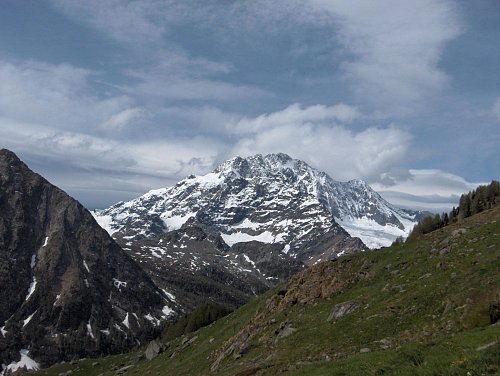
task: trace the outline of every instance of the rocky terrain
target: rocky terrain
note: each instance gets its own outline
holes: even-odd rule
[[[395,237],[407,234],[417,217],[417,213],[409,213],[391,206],[365,183],[357,180],[345,183],[336,182],[327,175],[312,168],[302,161],[294,160],[283,153],[245,158],[237,157],[227,161],[205,176],[190,176],[173,187],[151,191],[132,201],[119,203],[109,208],[93,212],[96,219],[115,239],[150,275],[160,287],[176,298],[177,310],[192,309],[204,300],[236,307],[287,278],[305,266],[368,249],[359,238],[350,235],[349,231],[360,236],[371,246],[390,244]]]
[[[246,159],[238,158],[225,162],[212,173],[201,177],[191,176],[171,188],[152,191],[130,202],[119,203],[110,208],[92,213],[97,220],[116,240],[149,274],[160,287],[176,299],[175,311],[191,310],[203,302],[221,303],[234,308],[281,282],[306,266],[346,254],[368,250],[360,239],[351,237],[335,220],[330,210],[317,199],[321,179],[329,182],[328,178],[315,171],[302,162],[294,160],[283,154],[259,156]],[[331,204],[344,214],[347,207]],[[393,216],[380,216],[381,220],[397,219]]]
[[[171,312],[170,306],[175,305],[166,294],[157,288],[148,276],[115,242],[96,222],[91,214],[78,202],[31,170],[10,151],[1,149],[0,157],[0,364],[12,371],[21,364],[29,364],[32,368],[49,365],[56,361],[125,351],[155,336]]]
[[[74,365],[59,365],[38,374],[49,376],[72,370],[72,376],[89,375],[112,375],[127,366],[127,375],[159,374],[214,375],[416,375],[491,375],[500,373],[500,206],[490,209],[402,244],[378,251],[343,256],[336,260],[320,263],[298,273],[283,284],[214,323],[197,331],[168,342],[158,340],[159,351],[148,358],[144,357],[144,351],[100,360],[97,364],[92,360],[83,360]]]
[[[325,173],[314,169],[304,162],[281,154],[258,155],[246,158],[236,157],[221,164],[213,172],[203,176],[190,176],[171,187],[151,191],[134,200],[118,203],[108,209],[94,211],[95,218],[115,239],[135,240],[156,235],[177,229],[190,222],[201,223],[219,232],[227,245],[254,240],[262,242],[283,244],[286,253],[299,257],[310,242],[322,234],[341,225],[352,237],[359,237],[370,249],[390,245],[397,236],[406,236],[418,219],[418,213],[406,211],[392,206],[362,181],[336,182]]]

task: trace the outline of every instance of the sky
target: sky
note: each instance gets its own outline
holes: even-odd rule
[[[499,0],[285,0],[281,1],[261,0],[140,0],[2,0],[0,11],[0,147],[12,150],[33,169],[92,209],[134,198],[151,189],[171,186],[190,174],[205,174],[230,157],[283,152],[303,160],[337,180],[364,179],[391,203],[406,207],[438,211],[450,209],[461,193],[500,177],[500,4]]]

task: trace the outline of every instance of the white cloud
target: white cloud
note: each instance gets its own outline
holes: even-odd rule
[[[113,115],[106,120],[99,126],[104,129],[116,130],[120,130],[126,127],[135,120],[140,119],[147,116],[147,112],[141,108],[133,107],[135,108],[128,108],[121,111]]]
[[[432,0],[412,1],[391,0],[379,1],[364,0],[352,2],[339,0],[309,0],[308,2],[316,11],[329,13],[336,28],[334,37],[340,42],[346,53],[342,68],[345,76],[351,83],[354,90],[360,97],[378,105],[393,108],[400,106],[407,110],[424,102],[437,93],[447,85],[449,79],[445,73],[439,69],[438,64],[446,43],[460,34],[460,22],[457,11],[452,2],[447,0],[439,1]],[[323,23],[325,15],[320,14],[320,18]]]
[[[189,55],[184,51],[172,49],[168,50],[155,51],[152,55],[154,62],[150,64],[144,62],[140,68],[129,69],[124,72],[138,82],[123,88],[130,95],[140,96],[148,98],[162,98],[178,100],[234,101],[269,97],[271,94],[259,88],[242,84],[237,84],[224,81],[221,77],[233,71],[234,67],[230,64],[214,61],[199,57]]]
[[[454,206],[458,206],[458,199],[460,195],[476,188],[478,185],[487,183],[480,183],[468,182],[462,177],[436,169],[410,169],[408,175],[403,177],[392,176],[388,173],[382,174],[382,180],[387,183],[375,183],[370,185],[390,202],[396,205],[407,207],[417,208],[435,211],[442,211],[449,210]]]
[[[211,80],[203,78],[166,76],[162,75],[157,75],[151,72],[134,72],[134,77],[141,80],[138,84],[125,88],[128,93],[142,96],[180,100],[196,100],[219,101],[234,101],[263,98],[269,98],[271,94],[263,90],[250,86],[233,84],[218,80]]]
[[[265,153],[285,152],[296,158],[304,160],[316,167],[329,173],[334,179],[347,180],[356,178],[371,179],[404,161],[410,146],[411,135],[405,131],[392,127],[380,128],[372,127],[359,131],[348,129],[341,120],[351,121],[361,115],[355,108],[344,105],[328,106],[313,106],[302,108],[297,103],[281,111],[259,116],[253,119],[245,118],[235,123],[227,123],[226,128],[234,127],[232,132],[239,135],[232,153],[245,156],[257,153]]]
[[[60,131],[38,124],[21,123],[11,120],[0,118],[0,128],[7,141],[5,146],[32,156],[37,156],[60,161],[66,165],[97,171],[112,171],[116,173],[122,173],[148,175],[173,179],[180,179],[191,173],[206,173],[214,164],[219,152],[224,146],[215,140],[202,137],[179,138],[174,136],[167,139],[129,140],[119,140],[76,132]]]
[[[34,61],[20,62],[13,62],[0,60],[0,112],[3,117],[31,123],[43,123],[63,129],[76,129],[95,126],[125,108],[129,107],[132,102],[131,98],[126,96],[117,96],[105,98],[101,98],[89,84],[91,75],[90,71],[65,64],[48,64]]]
[[[252,2],[233,5],[236,18],[233,22],[233,28],[244,27],[254,29],[264,29],[268,32],[282,33],[290,28],[308,26],[318,27],[328,37],[322,40],[322,55],[329,53],[331,73],[339,82],[348,84],[360,100],[373,105],[379,110],[400,114],[407,114],[421,108],[448,87],[451,78],[439,67],[440,60],[447,42],[457,37],[462,32],[462,21],[459,15],[459,9],[452,0],[385,0],[381,1],[363,0],[352,1],[338,0],[292,0],[287,2],[256,0]],[[310,59],[315,59],[314,48],[303,45],[298,47],[304,57],[310,54]]]
[[[234,123],[227,123],[226,128],[229,133],[242,134],[246,134],[253,133],[272,128],[294,124],[306,124],[304,123],[319,124],[327,123],[331,124],[347,123],[361,117],[361,114],[356,107],[343,104],[339,104],[331,106],[319,105],[314,105],[304,108],[299,103],[295,103],[280,111],[261,115],[255,118],[243,118]]]
[[[173,4],[163,1],[150,0],[132,1],[108,0],[88,0],[84,1],[74,0],[52,0],[53,5],[58,9],[78,21],[89,25],[94,28],[103,32],[111,38],[121,42],[133,43],[142,42],[154,42],[160,39],[166,31],[166,29],[162,22],[164,17],[168,15],[168,9],[173,8]]]

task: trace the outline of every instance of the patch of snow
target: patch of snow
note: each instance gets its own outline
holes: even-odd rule
[[[36,278],[37,277],[33,276],[33,279],[30,285],[27,296],[26,295],[25,301],[29,301],[28,300],[32,295],[34,292],[36,288],[37,283]]]
[[[151,322],[154,326],[158,326],[160,324],[160,320],[154,317],[149,313],[148,314],[144,316],[147,320]]]
[[[160,254],[156,253],[155,247],[151,247],[153,248],[150,248],[151,253],[153,256],[161,259],[163,257]]]
[[[56,305],[59,300],[61,296],[62,295],[58,294],[56,296],[55,302],[54,300],[53,306],[57,306]]]
[[[35,371],[40,369],[39,364],[28,356],[29,350],[25,349],[21,349],[20,352],[21,359],[17,362],[14,362],[5,367],[1,375],[8,374],[16,372],[18,370],[26,369],[28,371]]]
[[[90,322],[90,318],[86,326],[87,328],[87,335],[91,337],[93,339],[95,338],[93,334],[92,329]]]
[[[110,331],[107,329],[101,329],[100,332],[108,336],[110,335]]]
[[[101,227],[107,231],[109,235],[112,235],[119,230],[114,227],[114,221],[112,216],[110,215],[98,215],[96,212],[92,211],[91,212],[94,217],[94,218],[100,226]]]
[[[237,232],[230,234],[221,234],[222,237],[225,243],[230,246],[234,245],[234,244],[242,242],[257,241],[265,243],[273,243],[278,242],[282,240],[282,236],[275,237],[270,231],[265,231],[257,235],[252,235],[245,233],[241,232]]]
[[[32,255],[30,265],[32,270],[36,265],[36,253]]]
[[[87,288],[91,288],[90,287],[88,280],[89,279],[84,279],[85,284]]]
[[[165,289],[161,289],[166,296],[172,301],[174,302],[176,301],[176,297],[171,293],[169,292]]]
[[[336,219],[338,222],[351,236],[360,238],[368,248],[373,249],[390,246],[398,236],[407,237],[410,231],[408,227],[403,230],[391,224],[387,224],[383,226],[365,216],[365,217],[346,220],[341,221]]]
[[[290,245],[288,244],[286,244],[283,249],[282,251],[284,254],[288,254],[288,253],[290,249]]]
[[[128,328],[129,330],[130,328],[129,318],[129,314],[127,311],[125,318],[122,322],[122,324]]]
[[[5,336],[7,333],[7,331],[5,329],[5,325],[0,328],[0,333],[1,333],[4,338]]]
[[[23,321],[23,327],[25,327],[31,320],[36,313],[38,311],[34,310],[36,311],[34,312],[24,320]]]
[[[166,305],[162,308],[163,316],[165,318],[166,318],[174,313],[174,311]]]
[[[167,190],[166,188],[159,188],[161,189],[156,189],[148,191],[147,193],[140,197],[143,199],[148,200],[155,196],[161,196],[165,194]]]
[[[243,254],[244,259],[245,257],[246,262],[250,263],[255,269],[255,262],[250,259],[246,254]]]
[[[88,273],[90,273],[90,270],[85,260],[83,260],[83,264]]]
[[[175,230],[181,228],[184,223],[189,219],[194,216],[194,213],[187,213],[189,214],[183,216],[179,215],[174,215],[170,216],[169,213],[165,213],[161,215],[161,218],[169,231]]]
[[[46,246],[47,246],[49,238],[48,235],[46,238],[45,236],[44,245],[43,243],[42,248]]]
[[[224,176],[222,176],[222,174],[215,173],[214,172],[201,176],[196,176],[194,180],[194,181],[200,185],[200,188],[207,189],[214,187],[218,185],[224,181]]]
[[[241,228],[246,229],[258,230],[263,224],[254,222],[247,218],[245,218],[242,222],[237,225],[231,226],[232,228],[237,229]]]

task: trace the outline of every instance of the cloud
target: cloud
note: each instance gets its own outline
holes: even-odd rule
[[[127,69],[124,73],[137,83],[128,85],[123,88],[128,94],[150,98],[156,98],[174,100],[234,101],[263,98],[269,98],[271,94],[259,88],[242,84],[228,82],[224,80],[225,76],[233,71],[234,67],[227,63],[214,61],[190,55],[179,49],[154,51],[154,62],[150,64],[143,63],[140,68]]]
[[[253,118],[244,118],[234,123],[225,124],[228,131],[238,135],[236,143],[232,150],[232,154],[239,154],[245,156],[257,153],[265,153],[285,152],[296,158],[304,160],[316,167],[329,173],[334,179],[347,180],[356,178],[373,179],[405,159],[409,149],[412,136],[408,133],[393,126],[382,128],[370,127],[360,131],[351,130],[344,124],[362,116],[357,109],[343,104],[332,106],[312,106],[303,108],[297,103],[283,110]]]
[[[261,115],[255,118],[243,118],[234,123],[230,123],[226,124],[226,128],[229,133],[242,134],[253,133],[272,128],[294,124],[302,124],[306,123],[317,124],[327,123],[332,124],[353,122],[353,120],[361,117],[361,114],[356,107],[351,106],[344,104],[339,104],[331,106],[319,105],[314,105],[304,108],[298,103],[294,103],[283,110]]]
[[[458,7],[450,0],[432,0],[412,1],[386,0],[379,2],[364,0],[353,2],[338,0],[292,0],[285,2],[273,2],[262,0],[225,4],[209,1],[205,3],[150,0],[124,2],[115,0],[68,1],[54,0],[53,4],[65,14],[132,48],[141,50],[142,60],[161,61],[157,66],[131,70],[130,75],[142,81],[131,89],[147,95],[161,96],[170,99],[193,100],[242,100],[262,96],[265,91],[246,84],[223,81],[220,76],[235,71],[235,67],[225,62],[215,62],[208,59],[190,55],[177,44],[182,41],[173,34],[186,25],[200,29],[208,36],[207,40],[227,46],[234,46],[234,40],[266,44],[261,35],[285,36],[292,32],[306,35],[314,28],[328,37],[321,39],[321,75],[335,78],[338,85],[347,85],[359,100],[383,112],[406,115],[423,108],[449,86],[450,78],[439,66],[441,56],[447,43],[460,35],[462,28]],[[306,39],[291,48],[309,60],[316,60],[318,46]],[[324,71],[329,65],[329,72]]]
[[[252,99],[259,99],[268,98],[273,95],[259,88],[250,86],[233,84],[219,80],[212,80],[203,78],[183,77],[178,77],[170,75],[157,74],[153,72],[143,71],[130,72],[131,76],[140,80],[137,84],[125,88],[127,93],[152,98],[164,98],[174,100],[194,100],[221,101],[238,101]]]
[[[154,42],[159,40],[166,31],[166,29],[163,23],[165,17],[169,14],[168,9],[174,9],[173,3],[151,0],[131,1],[109,0],[88,0],[83,2],[78,0],[52,0],[52,4],[60,11],[78,21],[86,24],[106,34],[111,38],[120,42],[132,43],[143,42]]]
[[[102,123],[100,125],[101,128],[111,130],[120,130],[124,128],[128,125],[135,120],[140,119],[148,115],[144,109],[135,107],[136,108],[128,108],[121,111],[113,115]]]
[[[337,0],[310,0],[306,2],[316,11],[325,12],[330,15],[335,26],[334,38],[340,43],[345,52],[342,68],[344,77],[350,82],[355,93],[360,97],[377,105],[392,108],[400,106],[406,110],[421,104],[447,86],[449,78],[438,66],[440,58],[446,43],[459,35],[461,28],[457,9],[451,1],[437,1],[431,0],[413,1],[388,0],[381,2],[366,0],[352,2]],[[322,23],[326,15],[322,14],[318,16]]]
[[[7,141],[5,146],[22,152],[28,155],[63,161],[65,165],[77,167],[90,170],[149,175],[153,176],[179,179],[190,173],[206,173],[208,169],[212,167],[222,146],[217,140],[198,137],[181,138],[177,136],[173,136],[167,139],[131,140],[120,140],[75,132],[61,131],[38,124],[21,123],[0,118],[0,127]]]
[[[393,176],[389,173],[383,174],[382,181],[371,185],[378,192],[391,203],[405,207],[417,208],[435,211],[437,212],[450,210],[453,206],[457,206],[460,195],[474,189],[479,185],[484,183],[469,182],[462,177],[436,169],[409,169],[409,175],[403,176]]]
[[[66,129],[71,128],[75,129],[97,125],[117,113],[130,106],[132,99],[127,96],[102,97],[89,83],[92,76],[91,71],[66,64],[50,64],[34,61],[0,61],[0,112],[4,118],[11,118],[25,122],[50,124],[51,126]]]

